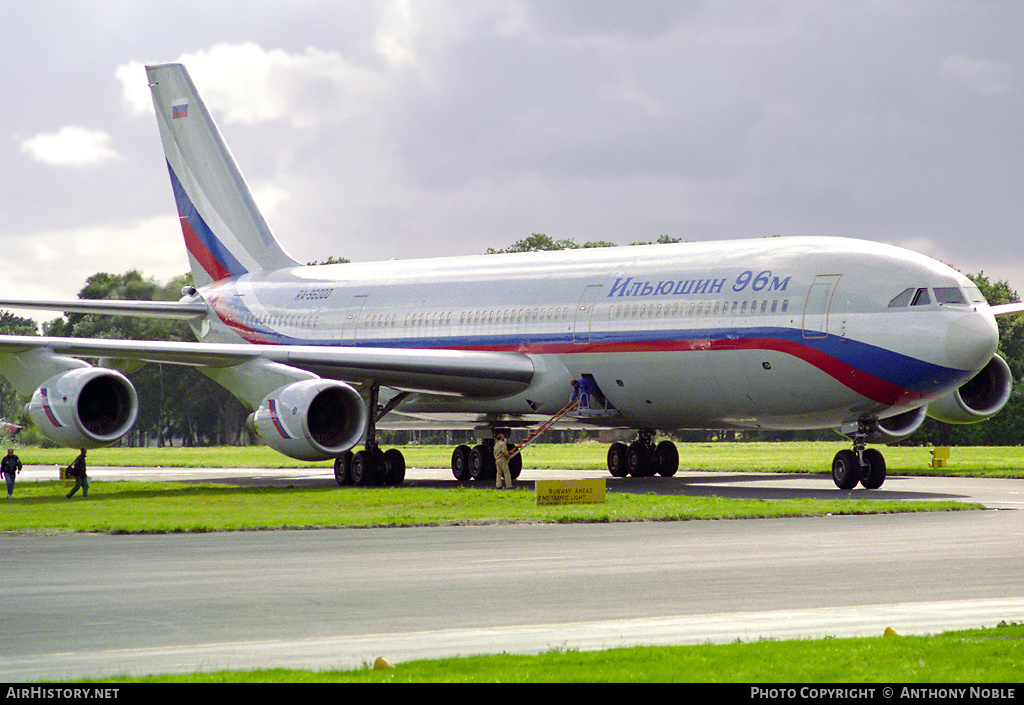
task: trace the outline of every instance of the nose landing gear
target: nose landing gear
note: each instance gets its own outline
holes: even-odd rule
[[[838,488],[844,490],[851,490],[859,483],[866,489],[878,489],[884,483],[886,476],[886,465],[883,454],[876,449],[869,449],[865,447],[866,441],[866,434],[858,433],[853,436],[854,444],[854,449],[840,451],[835,455],[832,465],[832,479]]]

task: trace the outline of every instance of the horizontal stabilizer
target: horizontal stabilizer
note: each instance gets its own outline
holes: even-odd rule
[[[101,300],[79,299],[68,301],[48,300],[38,301],[0,300],[0,308],[47,310],[69,313],[99,314],[185,320],[204,317],[208,311],[207,305],[200,303],[130,300]]]

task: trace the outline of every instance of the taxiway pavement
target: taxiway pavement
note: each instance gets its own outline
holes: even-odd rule
[[[738,521],[235,532],[189,535],[6,534],[0,540],[4,649],[0,657],[0,680],[17,681],[273,666],[320,669],[357,667],[383,655],[393,662],[484,653],[534,653],[554,649],[594,649],[639,644],[676,644],[802,637],[880,635],[888,625],[905,635],[1024,620],[1024,481],[894,477],[867,497],[911,500],[946,498],[985,503],[988,511]],[[682,472],[675,478],[608,482],[608,490],[763,497],[861,495],[836,491],[828,477]],[[91,467],[97,493],[104,481],[126,476],[176,480],[333,485],[333,476],[322,470],[124,469]],[[409,469],[409,485],[455,486],[447,471]],[[552,477],[607,476],[597,471],[525,471],[525,482]],[[24,480],[55,473],[52,468],[26,468]]]

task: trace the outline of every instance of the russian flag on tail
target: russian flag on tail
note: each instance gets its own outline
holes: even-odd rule
[[[172,119],[178,119],[188,117],[188,98],[177,98],[172,103]]]

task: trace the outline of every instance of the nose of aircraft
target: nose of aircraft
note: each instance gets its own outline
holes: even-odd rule
[[[979,370],[992,358],[998,343],[998,329],[993,315],[987,311],[979,311],[968,315],[960,316],[950,323],[946,332],[946,353],[953,367],[963,370]]]

